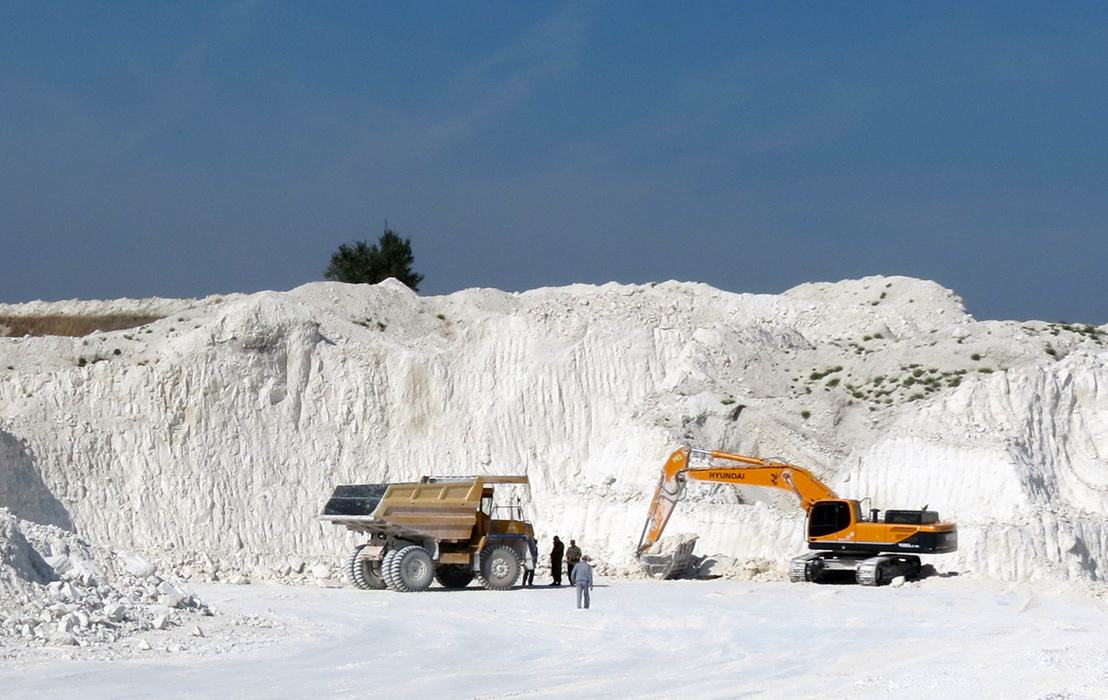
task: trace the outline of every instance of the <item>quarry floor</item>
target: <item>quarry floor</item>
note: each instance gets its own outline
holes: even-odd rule
[[[0,695],[7,699],[120,700],[146,698],[426,698],[470,700],[500,698],[975,698],[1065,700],[1108,697],[1108,608],[1102,599],[1074,589],[999,584],[962,577],[933,578],[898,588],[729,581],[679,581],[603,580],[593,592],[592,609],[577,611],[571,588],[540,587],[500,592],[437,589],[414,595],[317,587],[205,585],[195,589],[217,613],[188,628],[155,631],[103,648],[45,648],[0,658]]]

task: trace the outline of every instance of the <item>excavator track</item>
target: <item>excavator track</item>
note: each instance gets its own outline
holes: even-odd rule
[[[793,558],[790,562],[789,573],[789,581],[793,583],[799,583],[812,582],[815,570],[818,566],[817,562],[820,562],[820,555],[815,553],[810,553]]]
[[[880,586],[889,584],[894,578],[901,576],[908,580],[912,580],[918,577],[921,570],[920,558],[914,556],[884,555],[871,557],[861,561],[856,570],[856,580],[860,585],[869,586]]]
[[[789,581],[793,583],[804,583],[809,581],[807,570],[807,562],[800,558],[795,558],[790,562],[789,575]]]
[[[868,586],[879,586],[887,583],[885,565],[891,558],[881,556],[866,559],[859,563],[856,573],[856,580],[859,585]]]

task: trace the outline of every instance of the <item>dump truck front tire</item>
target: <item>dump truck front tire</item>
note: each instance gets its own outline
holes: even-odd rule
[[[386,587],[385,581],[381,575],[381,568],[379,562],[369,560],[361,557],[361,550],[368,545],[363,544],[355,548],[347,561],[346,570],[349,579],[355,587],[365,590],[380,590]]]
[[[522,567],[518,554],[509,546],[500,545],[485,550],[482,555],[481,562],[480,582],[483,587],[490,590],[507,590],[514,586],[520,575]]]
[[[435,568],[430,553],[422,547],[413,545],[399,549],[389,560],[390,588],[403,592],[417,592],[426,590],[434,579]]]

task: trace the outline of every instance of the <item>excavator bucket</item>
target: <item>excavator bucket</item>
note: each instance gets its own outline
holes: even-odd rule
[[[645,553],[639,556],[639,562],[644,573],[652,578],[673,579],[691,577],[697,568],[700,559],[692,553],[698,538],[694,537],[684,540],[667,552],[655,554]]]

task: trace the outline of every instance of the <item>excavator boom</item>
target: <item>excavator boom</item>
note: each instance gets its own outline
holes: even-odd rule
[[[717,451],[682,447],[672,453],[665,465],[653,498],[635,556],[640,556],[659,540],[677,503],[684,497],[687,479],[777,488],[790,491],[799,498],[801,507],[807,512],[816,501],[838,498],[832,490],[806,469],[770,460]],[[724,460],[733,464],[690,466],[690,457]]]

